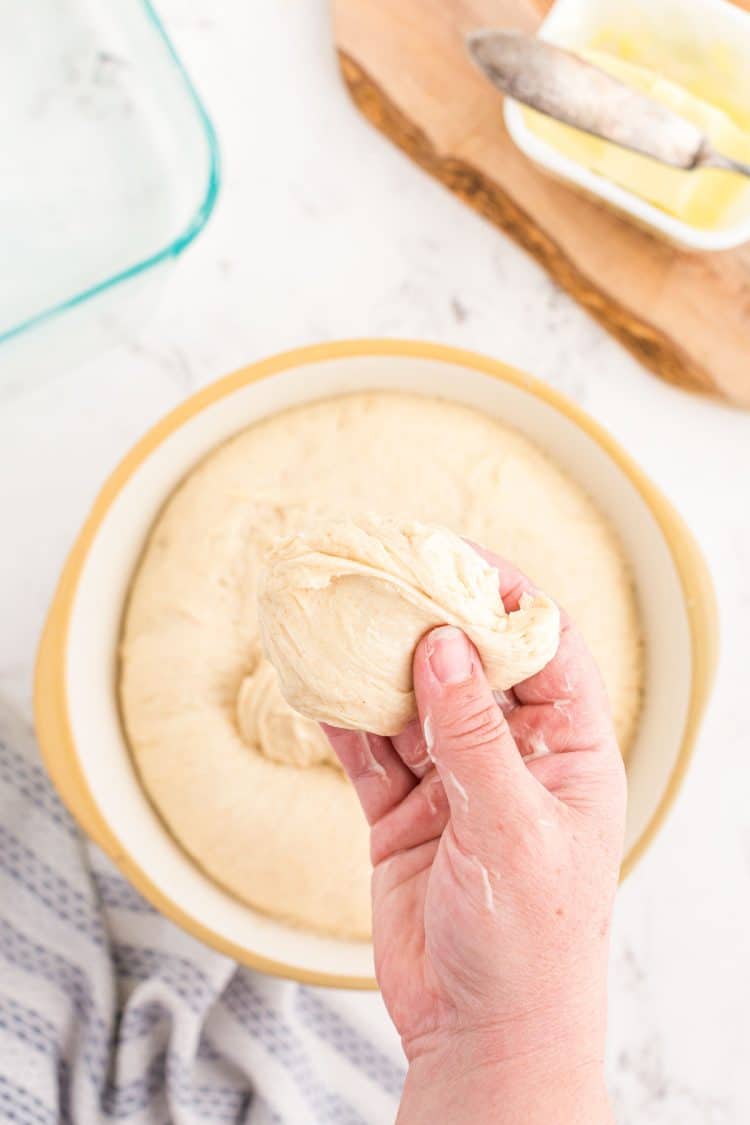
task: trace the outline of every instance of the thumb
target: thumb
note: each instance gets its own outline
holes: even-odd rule
[[[497,821],[499,809],[511,798],[514,804],[525,800],[534,787],[504,716],[494,697],[475,648],[461,630],[451,626],[442,626],[428,633],[419,643],[414,658],[414,688],[427,749],[443,782],[454,821],[480,830]]]

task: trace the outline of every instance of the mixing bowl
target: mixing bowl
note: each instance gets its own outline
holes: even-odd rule
[[[319,345],[283,354],[240,370],[198,392],[156,425],[131,450],[104,485],[65,565],[41,641],[36,671],[35,710],[38,736],[48,771],[75,819],[149,901],[192,934],[246,965],[301,981],[345,987],[374,987],[371,945],[310,934],[259,914],[216,886],[175,843],[139,784],[120,722],[116,687],[118,641],[128,585],[150,528],[168,495],[196,462],[222,441],[258,419],[299,404],[352,391],[389,389],[445,398],[477,407],[524,432],[584,487],[617,529],[632,566],[644,626],[646,661],[644,705],[636,738],[628,753],[629,802],[623,875],[632,869],[661,825],[682,780],[710,688],[717,653],[717,617],[711,580],[695,542],[675,511],[617,443],[580,409],[542,383],[499,362],[465,351],[419,342],[364,340]]]

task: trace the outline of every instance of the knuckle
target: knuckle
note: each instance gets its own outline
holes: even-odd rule
[[[443,744],[447,747],[468,745],[477,748],[495,743],[500,739],[505,723],[501,712],[493,699],[470,699],[463,701],[444,717],[439,733]]]

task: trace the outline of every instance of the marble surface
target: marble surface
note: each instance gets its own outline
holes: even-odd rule
[[[175,265],[137,290],[122,290],[0,350],[0,509],[4,528],[0,561],[0,696],[28,712],[35,644],[63,557],[102,479],[142,430],[191,391],[238,365],[290,346],[354,334],[417,336],[476,348],[530,370],[576,400],[615,434],[681,511],[705,550],[715,577],[722,614],[722,659],[716,691],[684,789],[661,835],[621,891],[617,906],[612,963],[609,1077],[619,1122],[658,1125],[720,1125],[750,1121],[747,1067],[750,988],[750,813],[747,797],[746,644],[750,629],[750,417],[667,387],[643,370],[562,293],[520,250],[417,170],[358,118],[342,90],[332,53],[325,0],[249,4],[244,0],[161,0],[160,11],[215,120],[223,150],[224,184],[216,212],[204,233]],[[352,1003],[378,1005],[376,997],[352,997]]]

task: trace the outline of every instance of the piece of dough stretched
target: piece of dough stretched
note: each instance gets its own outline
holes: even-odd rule
[[[285,765],[306,767],[324,763],[340,769],[339,763],[325,734],[317,724],[303,717],[289,706],[280,691],[277,673],[268,660],[260,659],[250,674],[242,680],[237,698],[236,713],[239,732],[247,745],[257,748],[265,757]]]
[[[446,623],[461,628],[476,645],[492,688],[504,691],[541,670],[555,654],[559,640],[559,610],[545,594],[523,595],[519,610],[507,614],[500,597],[497,572],[459,536],[441,527],[369,516],[360,519],[320,524],[283,540],[269,552],[259,583],[259,627],[264,650],[278,672],[281,689],[289,705],[310,719],[389,736],[397,734],[417,713],[412,677],[412,657],[419,639],[432,628]]]

